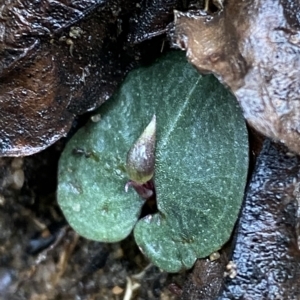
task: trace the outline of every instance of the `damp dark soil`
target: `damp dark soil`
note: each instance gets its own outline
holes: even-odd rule
[[[23,158],[1,158],[0,163],[0,287],[0,298],[13,300],[30,299],[123,299],[179,299],[176,295],[169,291],[168,285],[175,282],[181,284],[185,276],[184,274],[171,275],[150,264],[140,252],[131,236],[120,243],[107,244],[87,240],[78,236],[67,224],[56,202],[56,183],[57,165],[63,142],[59,142],[39,154]]]

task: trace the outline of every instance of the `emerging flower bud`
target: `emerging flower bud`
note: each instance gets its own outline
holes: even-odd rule
[[[147,182],[152,178],[154,173],[155,157],[155,151],[156,129],[156,117],[157,116],[153,115],[152,119],[141,135],[133,145],[129,151],[127,155],[126,167],[130,180],[140,184],[143,184]]]

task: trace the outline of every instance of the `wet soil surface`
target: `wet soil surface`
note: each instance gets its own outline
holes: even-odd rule
[[[149,263],[136,246],[131,236],[120,243],[107,244],[87,240],[78,236],[67,224],[56,202],[55,194],[57,165],[62,143],[58,143],[43,152],[26,158],[1,158],[0,165],[0,298],[13,300],[26,299],[125,299],[178,299],[178,297],[169,291],[168,285],[175,282],[182,284],[186,274],[176,275],[167,274]]]

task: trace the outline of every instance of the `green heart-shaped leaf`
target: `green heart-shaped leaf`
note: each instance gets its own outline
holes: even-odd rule
[[[159,267],[170,272],[176,272],[183,268],[190,268],[198,257],[203,257],[220,248],[229,238],[238,215],[243,196],[248,164],[248,150],[247,133],[242,114],[233,96],[212,76],[200,76],[193,67],[187,63],[183,53],[172,52],[151,66],[138,69],[130,73],[116,95],[100,108],[101,120],[97,123],[90,123],[79,131],[68,144],[61,158],[59,172],[58,201],[71,226],[82,235],[90,239],[113,242],[125,238],[135,226],[134,233],[137,243],[144,253]],[[126,173],[126,156],[128,151],[150,121],[154,113],[156,117],[156,156],[154,180],[156,186],[158,213],[138,221],[143,201],[130,189],[129,193],[124,193],[124,187],[129,178]],[[86,152],[82,154],[75,153],[78,147]]]

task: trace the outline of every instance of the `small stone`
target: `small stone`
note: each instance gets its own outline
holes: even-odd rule
[[[237,266],[236,265],[233,261],[228,261],[230,262],[226,265],[226,269],[229,271],[233,270],[231,269],[236,269]]]
[[[118,286],[116,286],[112,289],[112,293],[115,295],[119,295],[123,293],[124,291],[124,289]]]
[[[227,276],[232,279],[236,277],[237,273],[237,266],[235,262],[231,261],[229,261],[229,262],[226,266],[226,270],[227,270],[224,274],[225,278]]]
[[[12,175],[13,183],[12,182],[13,188],[14,188],[18,190],[22,188],[24,183],[25,177],[23,170],[19,169],[19,170],[14,171]]]
[[[211,253],[209,257],[210,261],[214,261],[220,258],[220,253],[218,252],[215,252]]]
[[[4,196],[0,194],[0,206],[3,206],[5,204],[5,200]]]
[[[69,36],[72,38],[76,39],[81,37],[81,36],[84,32],[80,27],[76,27],[74,26],[70,28]]]
[[[232,279],[236,277],[237,273],[237,271],[236,270],[232,270],[229,275],[230,278]]]
[[[123,257],[124,257],[124,253],[122,249],[123,248],[118,248],[117,250],[113,252],[113,258],[115,259],[119,259]]]
[[[21,157],[16,157],[18,158],[14,158],[11,163],[11,167],[16,170],[21,169],[23,165],[23,158]]]
[[[101,114],[96,114],[92,116],[91,117],[91,121],[96,123],[100,121],[101,119]]]

